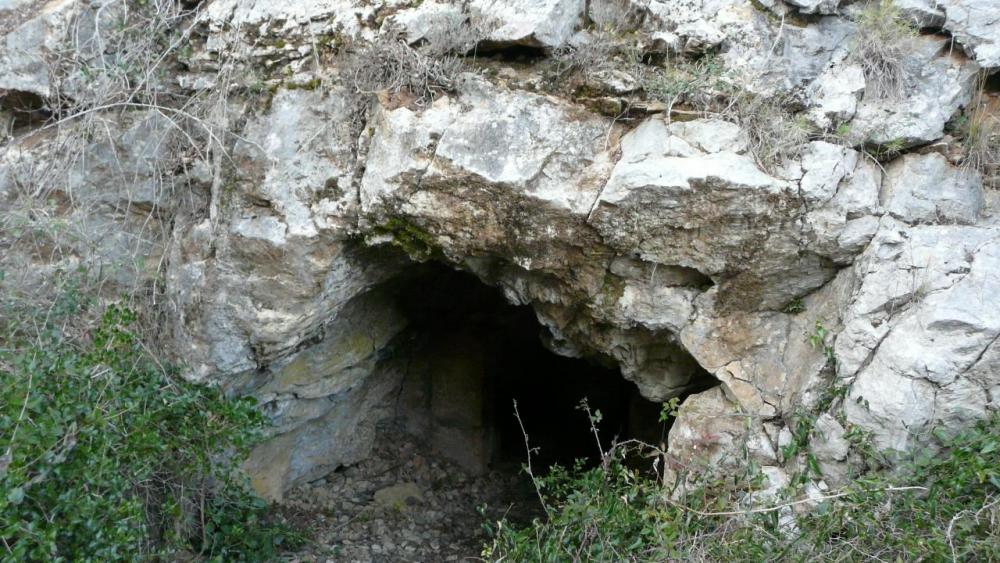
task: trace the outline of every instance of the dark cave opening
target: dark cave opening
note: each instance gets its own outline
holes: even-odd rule
[[[4,117],[9,123],[0,118],[0,132],[7,133],[29,126],[38,126],[51,116],[51,112],[43,99],[39,96],[30,92],[14,91],[8,91],[4,93],[0,91],[0,117]]]
[[[600,413],[598,436],[605,449],[616,439],[638,438],[656,442],[665,439],[666,424],[659,419],[661,404],[643,399],[635,385],[622,377],[615,363],[603,358],[570,358],[557,355],[543,346],[543,330],[530,306],[512,306],[497,289],[485,285],[474,276],[432,263],[415,266],[392,290],[397,305],[408,320],[408,328],[401,337],[408,363],[397,405],[397,418],[410,433],[422,438],[438,453],[477,473],[493,469],[517,471],[527,458],[522,423],[533,449],[532,462],[537,472],[557,463],[569,467],[579,458],[594,464],[599,458],[599,449],[581,401],[586,400],[592,413]],[[513,409],[515,400],[520,417],[520,424]]]

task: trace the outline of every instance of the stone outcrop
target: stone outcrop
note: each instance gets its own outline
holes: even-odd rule
[[[844,482],[852,445],[845,436],[854,427],[869,433],[883,450],[933,445],[932,428],[959,429],[995,410],[1000,383],[1000,236],[996,192],[956,156],[955,120],[972,101],[980,78],[1000,64],[1000,10],[991,0],[899,3],[908,18],[949,31],[955,42],[930,34],[914,37],[902,96],[875,96],[850,50],[857,32],[848,8],[835,1],[680,3],[630,0],[311,1],[207,1],[192,14],[189,53],[167,73],[164,99],[225,100],[188,120],[151,102],[93,111],[100,123],[74,118],[46,128],[17,118],[0,148],[0,200],[9,210],[0,225],[0,266],[27,287],[59,269],[112,266],[115,288],[145,287],[162,298],[162,338],[189,377],[256,396],[275,423],[274,435],[247,462],[257,488],[269,496],[367,456],[377,420],[387,415],[406,368],[391,353],[407,321],[384,291],[416,262],[434,260],[473,274],[514,303],[532,306],[553,353],[610,361],[652,401],[686,396],[668,442],[675,467],[730,468],[748,452],[774,484],[785,482],[809,450],[831,486]],[[630,36],[648,72],[659,60],[710,55],[727,71],[713,97],[731,90],[786,99],[812,133],[775,164],[758,159],[760,136],[749,121],[721,107],[650,110],[655,100],[628,99],[628,110],[608,115],[583,102],[585,95],[553,86],[549,55],[589,44],[605,25]],[[0,3],[0,100],[21,96],[54,103],[50,62],[76,24],[94,15],[94,2]],[[465,56],[464,70],[423,104],[405,91],[358,92],[349,55],[378,40],[401,41],[420,53],[449,36],[460,37],[442,57]],[[796,422],[813,421],[808,445],[786,456]],[[48,233],[53,223],[87,238]],[[635,86],[617,89],[616,96],[640,96]],[[642,75],[633,68],[620,71],[639,85]]]

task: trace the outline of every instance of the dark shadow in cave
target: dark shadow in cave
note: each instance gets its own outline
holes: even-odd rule
[[[616,439],[638,438],[650,442],[664,442],[669,423],[659,421],[660,404],[643,399],[635,385],[622,377],[616,365],[606,358],[568,358],[554,354],[543,346],[540,326],[531,307],[510,305],[498,290],[482,283],[475,276],[433,263],[416,266],[393,284],[394,298],[409,322],[396,351],[409,358],[396,413],[408,431],[426,440],[434,450],[473,471],[482,472],[489,469],[518,470],[526,458],[524,437],[513,411],[513,401],[517,401],[521,419],[535,452],[531,459],[537,472],[557,463],[567,467],[583,457],[593,464],[600,456],[586,413],[578,407],[585,397],[592,411],[601,413],[598,435],[605,449]]]

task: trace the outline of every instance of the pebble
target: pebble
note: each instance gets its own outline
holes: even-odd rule
[[[295,553],[284,556],[284,561],[335,561],[375,563],[402,561],[455,561],[479,558],[482,546],[488,539],[482,530],[483,517],[475,508],[486,503],[488,516],[492,521],[521,512],[526,522],[538,512],[534,497],[525,495],[523,475],[494,471],[484,475],[474,475],[435,456],[434,452],[395,425],[388,423],[380,426],[371,456],[364,461],[292,490],[281,505],[299,511],[292,520],[310,528],[313,541]]]

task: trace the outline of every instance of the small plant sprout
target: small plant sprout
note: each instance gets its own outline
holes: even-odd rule
[[[828,329],[824,326],[823,321],[819,319],[815,321],[813,333],[808,334],[808,340],[813,349],[821,350],[829,361],[834,361],[834,350],[832,346],[828,344],[828,340],[831,335]]]
[[[662,403],[661,409],[659,415],[659,422],[664,423],[676,418],[680,403],[680,397],[673,397]]]

